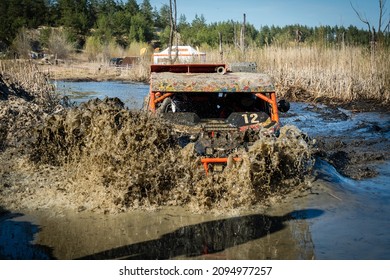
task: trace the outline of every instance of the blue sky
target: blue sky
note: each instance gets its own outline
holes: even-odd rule
[[[379,0],[267,0],[177,0],[177,5],[178,15],[184,14],[190,23],[197,13],[199,17],[202,13],[208,23],[229,20],[242,21],[244,12],[246,14],[247,22],[252,24],[257,28],[267,25],[283,26],[293,24],[298,24],[312,26],[328,25],[333,26],[337,25],[346,27],[353,25],[359,28],[367,29],[367,25],[360,21],[351,7],[350,3],[368,19],[373,26],[377,27],[378,23],[379,7]],[[158,9],[164,4],[169,4],[169,0],[150,0],[151,5]],[[387,6],[387,11],[390,11],[390,0]],[[390,18],[387,14],[385,19]]]

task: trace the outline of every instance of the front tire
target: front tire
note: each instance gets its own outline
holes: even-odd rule
[[[164,99],[160,106],[157,110],[157,111],[160,115],[162,113],[173,112],[172,104],[172,100],[171,98],[167,98],[165,99]]]

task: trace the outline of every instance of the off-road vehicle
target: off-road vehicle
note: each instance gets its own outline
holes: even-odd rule
[[[179,140],[182,146],[194,141],[196,153],[201,156],[201,161],[206,172],[213,171],[221,171],[228,161],[240,161],[240,156],[235,154],[238,147],[247,147],[261,137],[278,137],[280,128],[279,111],[287,112],[289,108],[289,103],[283,100],[277,102],[274,84],[269,76],[257,72],[254,63],[232,65],[218,64],[185,64],[163,65],[151,65],[150,91],[145,100],[144,109],[156,114],[172,122],[183,135]]]

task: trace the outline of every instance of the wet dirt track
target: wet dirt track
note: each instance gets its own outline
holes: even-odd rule
[[[0,225],[0,259],[80,259],[184,259],[188,258],[203,259],[389,259],[390,227],[387,217],[390,212],[389,158],[387,153],[389,145],[389,115],[372,113],[354,114],[348,111],[331,109],[327,107],[294,103],[290,112],[282,117],[283,123],[296,125],[311,137],[317,139],[317,161],[314,171],[315,178],[309,189],[299,190],[285,197],[271,201],[268,205],[249,207],[245,210],[234,210],[224,213],[194,213],[191,208],[178,206],[160,207],[151,212],[136,210],[115,214],[104,214],[85,211],[76,211],[49,209],[26,209],[14,212],[1,208]],[[342,176],[339,172],[362,180],[356,181]],[[338,167],[338,173],[328,162]]]

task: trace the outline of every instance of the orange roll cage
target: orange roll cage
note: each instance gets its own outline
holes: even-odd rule
[[[201,163],[202,163],[206,173],[206,175],[208,175],[209,169],[208,164],[213,163],[226,163],[228,162],[228,158],[203,158],[201,159]],[[241,158],[236,157],[232,159],[237,162],[242,160]]]

